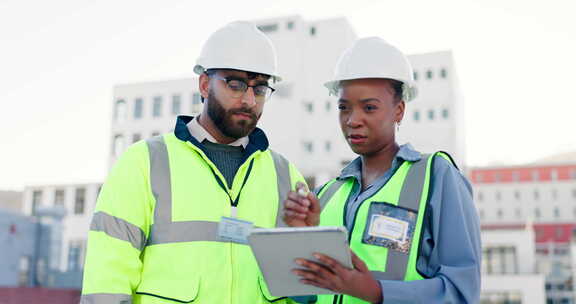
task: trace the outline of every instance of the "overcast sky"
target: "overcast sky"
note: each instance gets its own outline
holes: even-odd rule
[[[298,14],[307,20],[346,16],[359,37],[379,35],[409,54],[451,49],[466,102],[466,161],[469,166],[496,164],[520,164],[561,152],[576,151],[576,35],[575,0],[529,1],[525,0],[439,1],[299,1],[175,1],[106,1],[64,0],[44,1],[0,0],[0,189],[20,189],[27,185],[102,181],[106,175],[109,140],[112,89],[115,84],[193,76],[192,68],[204,40],[217,28],[236,19],[257,19]]]

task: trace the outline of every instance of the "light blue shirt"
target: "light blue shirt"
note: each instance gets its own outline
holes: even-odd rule
[[[433,164],[433,170],[430,183],[430,193],[422,230],[422,240],[417,263],[417,270],[428,279],[406,282],[402,281],[380,280],[384,303],[478,303],[480,298],[481,244],[479,220],[473,203],[472,188],[468,180],[450,163],[442,157],[435,157]],[[421,154],[413,149],[409,143],[401,146],[392,163],[391,167],[362,192],[362,162],[360,156],[343,169],[338,179],[354,178],[354,186],[348,198],[346,214],[346,227],[351,230],[353,223],[353,218],[362,202],[380,190],[404,161],[415,161],[421,159]]]

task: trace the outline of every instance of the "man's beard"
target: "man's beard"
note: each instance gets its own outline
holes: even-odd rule
[[[238,139],[246,136],[254,130],[261,114],[257,115],[251,110],[245,107],[241,108],[226,110],[222,107],[221,103],[213,94],[213,92],[209,92],[209,95],[207,99],[207,112],[212,121],[222,134],[230,138]],[[233,120],[233,114],[242,113],[250,116],[251,119],[237,121]]]

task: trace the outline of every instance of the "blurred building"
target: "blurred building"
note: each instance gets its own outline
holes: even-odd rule
[[[273,149],[283,154],[298,167],[311,183],[318,185],[337,175],[342,167],[355,157],[344,140],[339,127],[336,97],[328,95],[323,83],[331,78],[339,55],[357,38],[351,25],[343,18],[338,18],[314,21],[306,21],[298,16],[257,20],[258,27],[269,36],[276,46],[279,60],[279,72],[284,81],[273,85],[277,90],[265,107],[259,126],[266,131]],[[406,113],[399,132],[399,143],[410,142],[417,149],[424,152],[448,151],[462,168],[465,157],[464,144],[463,102],[458,85],[457,75],[451,52],[444,51],[408,56],[414,67],[414,75],[417,81],[420,96],[407,105]],[[174,80],[118,85],[114,87],[112,122],[110,140],[109,160],[110,166],[127,146],[141,139],[173,130],[176,114],[198,115],[202,109],[196,78]]]
[[[33,276],[32,263],[35,253],[37,227],[32,218],[13,212],[0,209],[0,249],[0,262],[0,286],[4,287],[29,286],[33,286]]]
[[[22,192],[20,191],[0,191],[0,210],[5,210],[10,211],[16,213],[21,213],[22,211]]]
[[[550,157],[522,166],[497,166],[471,169],[470,178],[475,188],[475,201],[480,217],[483,229],[493,231],[503,231],[525,227],[527,222],[534,232],[535,273],[545,275],[546,303],[576,303],[574,289],[574,273],[576,269],[576,252],[574,247],[576,227],[576,153],[567,153]]]
[[[546,296],[545,283],[545,276],[537,272],[537,268],[534,233],[531,227],[524,227],[518,226],[505,229],[483,229],[482,234],[482,245],[483,249],[482,266],[482,282],[481,303],[486,304],[534,304],[545,303]]]
[[[24,191],[23,213],[50,227],[51,242],[49,246],[39,251],[43,253],[46,251],[51,252],[47,267],[51,274],[42,286],[73,287],[79,288],[81,284],[82,272],[86,247],[86,242],[91,218],[98,194],[101,187],[100,182],[91,184],[32,186],[26,187]]]

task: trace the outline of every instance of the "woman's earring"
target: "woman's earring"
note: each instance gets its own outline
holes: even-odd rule
[[[397,133],[398,131],[399,133],[399,129],[401,122],[401,121],[400,121],[396,122]]]

